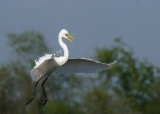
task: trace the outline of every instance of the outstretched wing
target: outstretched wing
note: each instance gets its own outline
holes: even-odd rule
[[[57,68],[54,72],[55,73],[61,74],[70,73],[93,73],[98,72],[109,69],[110,68],[117,62],[115,61],[112,63],[108,64],[97,62],[91,60],[85,59],[68,59],[68,61],[63,65]]]

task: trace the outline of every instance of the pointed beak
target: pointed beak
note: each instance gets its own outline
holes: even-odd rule
[[[76,40],[71,36],[72,35],[66,34],[68,40],[73,44],[73,43],[71,39],[72,39]]]

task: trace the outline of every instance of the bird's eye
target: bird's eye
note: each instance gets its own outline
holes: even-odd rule
[[[66,36],[69,36],[67,35],[69,34],[65,33]]]

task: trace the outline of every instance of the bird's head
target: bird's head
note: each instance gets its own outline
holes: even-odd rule
[[[71,43],[73,43],[71,39],[71,38],[75,40],[71,35],[69,35],[67,30],[66,29],[62,29],[59,34],[59,38],[60,37],[68,39]]]

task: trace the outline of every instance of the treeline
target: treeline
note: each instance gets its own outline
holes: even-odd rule
[[[34,65],[34,60],[46,53],[48,53],[49,48],[46,44],[44,37],[41,33],[27,31],[21,34],[7,34],[8,44],[12,49],[11,61],[4,64],[0,66],[0,114],[67,114],[149,114],[153,113],[156,114],[160,114],[160,73],[160,69],[152,64],[146,60],[142,61],[134,57],[134,54],[132,48],[126,44],[119,38],[115,38],[115,43],[111,46],[103,48],[96,49],[95,54],[95,59],[101,62],[108,63],[113,62],[116,58],[118,62],[112,69],[105,71],[101,72],[95,75],[87,74],[81,75],[77,74],[59,75],[54,75],[50,76],[45,85],[47,92],[48,98],[49,98],[48,102],[43,110],[40,109],[41,101],[43,97],[42,91],[40,87],[37,89],[36,98],[32,103],[27,106],[25,106],[26,101],[32,96],[33,87],[31,82],[30,71]]]

